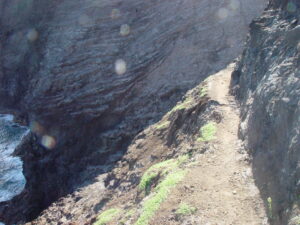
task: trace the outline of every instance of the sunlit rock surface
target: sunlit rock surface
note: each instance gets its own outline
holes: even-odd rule
[[[233,89],[241,103],[242,110],[240,130],[240,136],[244,139],[253,157],[253,169],[255,179],[267,206],[267,199],[271,198],[273,214],[273,224],[280,225],[286,224],[295,225],[299,222],[300,206],[299,208],[300,186],[300,83],[300,1],[291,1],[271,0],[268,8],[260,18],[251,23],[248,43],[236,70],[233,75]]]
[[[0,76],[0,100],[2,108],[16,111],[23,118],[27,121],[35,135],[29,136],[17,153],[24,159],[24,169],[27,180],[26,191],[17,198],[0,207],[0,218],[11,223],[21,220],[30,220],[57,198],[70,192],[86,178],[78,178],[77,174],[89,165],[101,165],[107,163],[106,156],[117,151],[124,151],[133,136],[142,128],[153,122],[170,109],[185,91],[194,86],[210,74],[224,67],[241,53],[250,21],[261,13],[266,4],[266,0],[201,0],[152,0],[148,1],[82,0],[39,1],[35,0],[4,0],[0,2],[1,36],[0,55],[1,59]]]

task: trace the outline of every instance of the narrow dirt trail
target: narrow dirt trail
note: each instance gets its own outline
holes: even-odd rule
[[[192,167],[180,186],[177,187],[174,191],[170,200],[165,206],[179,203],[183,201],[197,208],[197,213],[191,217],[188,221],[179,224],[200,225],[264,225],[268,224],[267,217],[264,206],[263,201],[260,196],[259,191],[254,182],[251,165],[248,160],[248,155],[242,146],[242,144],[237,135],[239,122],[239,111],[233,97],[229,93],[230,80],[234,65],[230,64],[227,68],[208,78],[208,94],[210,98],[220,103],[217,110],[222,114],[222,121],[217,126],[217,131],[215,139],[207,144],[208,150],[197,159],[197,164]]]
[[[208,95],[214,100],[220,103],[219,107],[223,117],[222,121],[217,126],[217,133],[215,141],[212,142],[213,149],[204,155],[199,168],[194,168],[190,174],[190,179],[193,179],[194,186],[199,185],[204,191],[198,192],[195,198],[196,205],[200,206],[203,213],[203,224],[230,225],[258,225],[267,224],[266,215],[262,199],[260,197],[259,192],[254,182],[251,166],[247,161],[247,154],[243,148],[237,134],[239,122],[239,113],[237,105],[235,104],[234,97],[229,94],[229,88],[231,76],[234,65],[231,64],[225,69],[216,74],[209,79],[208,88]]]

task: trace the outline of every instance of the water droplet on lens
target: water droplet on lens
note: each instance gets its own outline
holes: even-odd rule
[[[116,59],[115,66],[115,70],[118,75],[122,75],[126,72],[127,68],[126,63],[124,60],[120,59],[118,59],[117,61]]]
[[[126,24],[123,24],[120,28],[120,33],[122,36],[126,36],[129,35],[130,31],[130,26]]]
[[[53,149],[55,147],[56,143],[55,139],[51,136],[47,135],[44,135],[41,140],[41,146],[42,144],[45,148],[49,149]]]
[[[217,13],[217,17],[222,20],[226,19],[228,17],[229,13],[228,9],[224,8],[220,8]]]
[[[27,34],[28,35],[26,35],[28,40],[31,42],[33,42],[37,40],[39,35],[37,31],[35,30],[37,29],[30,29]]]
[[[31,131],[34,133],[39,134],[37,135],[41,135],[44,131],[44,128],[36,121],[32,121],[29,126]]]
[[[82,26],[86,27],[90,25],[91,23],[91,22],[90,18],[86,15],[81,15],[78,19],[78,23]]]
[[[120,14],[120,10],[119,10],[115,8],[116,9],[112,9],[111,13],[111,17],[112,19],[116,19],[120,17],[121,13]]]
[[[229,6],[231,10],[237,10],[240,6],[240,4],[238,0],[231,0]]]

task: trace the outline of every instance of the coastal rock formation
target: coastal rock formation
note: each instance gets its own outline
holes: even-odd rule
[[[298,224],[300,218],[295,216],[299,214],[300,172],[299,162],[300,158],[300,129],[300,47],[300,1],[280,1],[273,0],[260,18],[252,22],[247,47],[243,54],[236,70],[233,74],[232,89],[236,94],[241,104],[242,112],[241,116],[240,135],[245,141],[253,157],[254,176],[266,202],[266,208],[271,208],[267,205],[272,204],[273,224]]]
[[[201,1],[191,0],[158,1],[114,0],[65,0],[57,1],[35,0],[2,0],[0,4],[0,42],[0,93],[1,111],[11,112],[17,115],[18,119],[30,126],[32,133],[28,135],[16,152],[24,162],[24,172],[27,182],[24,192],[9,202],[0,203],[0,220],[10,224],[20,221],[28,221],[34,218],[53,201],[92,180],[95,176],[108,170],[117,157],[110,161],[107,157],[113,154],[122,155],[133,137],[143,128],[156,121],[176,103],[185,91],[193,87],[212,73],[224,67],[241,53],[250,21],[262,12],[266,2],[261,0],[205,0]],[[94,167],[91,171],[87,167]]]

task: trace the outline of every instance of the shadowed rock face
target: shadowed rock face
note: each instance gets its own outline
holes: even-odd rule
[[[30,220],[57,198],[71,191],[81,180],[76,175],[88,165],[101,165],[106,163],[106,156],[116,151],[124,151],[133,136],[142,128],[155,121],[173,105],[187,89],[191,88],[210,74],[224,67],[240,53],[246,36],[248,23],[263,10],[266,1],[230,0],[173,0],[129,1],[106,0],[65,0],[61,1],[31,0],[5,0],[0,2],[1,16],[1,41],[0,96],[1,108],[16,112],[30,124],[35,134],[27,138],[19,149],[18,153],[24,161],[24,172],[27,179],[27,185],[23,194],[12,201],[1,205],[0,219],[11,223],[21,220]],[[40,142],[52,150],[41,147]]]
[[[300,6],[299,1],[271,1],[269,6],[260,18],[250,24],[250,34],[247,46],[240,61],[237,69],[233,74],[234,89],[242,105],[242,120],[240,128],[240,134],[246,141],[248,147],[253,155],[254,176],[265,200],[271,196],[273,211],[272,224],[299,224],[299,216],[300,172],[299,162],[300,158],[300,135],[299,131],[300,123],[300,52],[300,38],[299,25]]]

